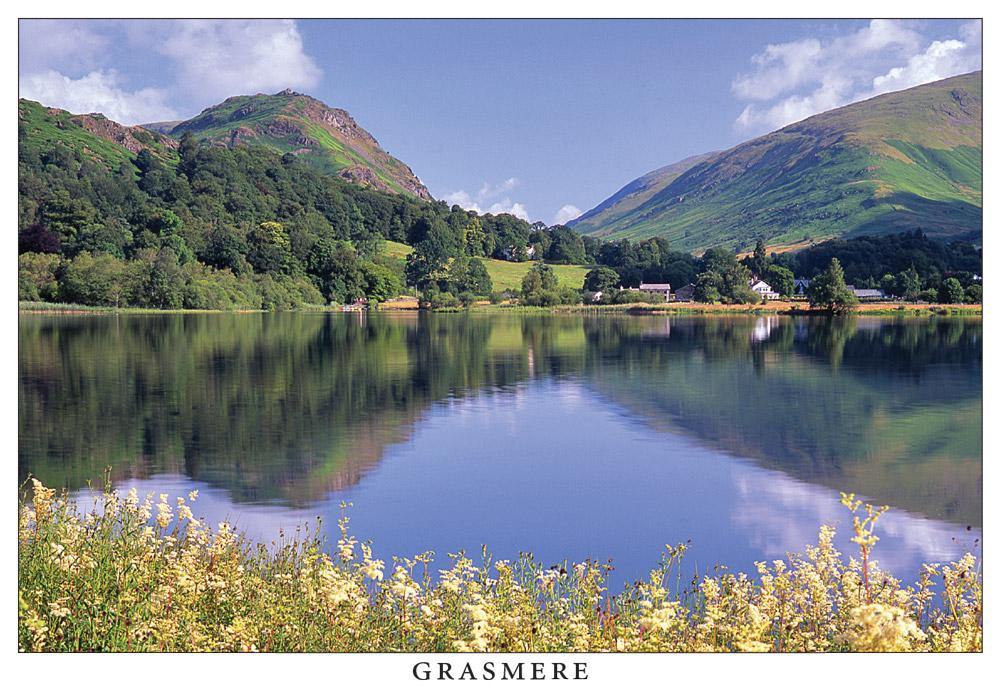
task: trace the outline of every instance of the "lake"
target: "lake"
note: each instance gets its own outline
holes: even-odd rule
[[[498,559],[529,551],[545,563],[613,559],[613,586],[642,577],[656,564],[664,545],[691,541],[684,566],[703,572],[718,564],[750,572],[755,560],[775,559],[815,542],[820,524],[836,524],[840,550],[854,553],[838,491],[854,492],[893,508],[879,524],[875,559],[905,580],[913,580],[921,564],[979,552],[982,522],[982,322],[980,318],[657,317],[475,313],[378,313],[19,315],[19,479],[34,475],[49,485],[81,491],[108,468],[117,487],[178,496],[199,489],[195,513],[217,522],[227,518],[252,537],[267,542],[320,515],[331,531],[346,501],[353,532],[386,560],[434,549],[440,568],[448,566],[447,553],[463,549],[477,557],[484,543]]]

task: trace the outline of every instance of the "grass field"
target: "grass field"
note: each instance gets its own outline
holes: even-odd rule
[[[493,282],[493,291],[498,291],[520,289],[521,283],[525,275],[532,266],[533,262],[511,262],[493,259],[482,259]],[[579,289],[582,285],[586,273],[590,270],[590,266],[574,265],[558,265],[551,265],[561,286]],[[401,243],[390,241],[384,241],[384,253],[392,258],[402,259],[412,251],[411,247]]]

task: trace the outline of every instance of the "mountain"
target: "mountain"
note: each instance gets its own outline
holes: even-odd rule
[[[627,184],[610,197],[597,206],[566,224],[571,227],[579,224],[598,225],[609,224],[640,206],[667,186],[687,170],[713,156],[717,152],[713,152],[688,157],[680,161],[657,169]]]
[[[885,234],[920,229],[933,238],[982,240],[982,72],[976,72],[884,95],[816,115],[698,161],[657,189],[654,180],[670,178],[661,171],[685,165],[686,160],[641,177],[574,222],[574,230],[608,239],[666,236],[675,248],[695,251],[720,245],[746,250],[762,237],[771,248],[803,246],[829,237]]]
[[[171,130],[184,121],[185,120],[169,120],[157,122],[147,123],[139,125],[143,128],[158,133],[165,134],[169,134]]]
[[[61,109],[47,107],[34,101],[18,99],[19,127],[19,147],[47,150],[59,145],[78,151],[111,167],[117,168],[121,163],[131,159],[143,149],[165,162],[176,162],[178,142],[168,136],[137,126],[125,126],[113,121],[98,113],[75,115]]]
[[[176,124],[167,131],[175,140],[189,132],[199,140],[230,147],[245,144],[264,145],[282,152],[293,153],[321,171],[336,174],[350,181],[386,191],[410,195],[431,201],[430,193],[408,166],[382,149],[377,140],[356,122],[347,111],[329,107],[315,98],[288,90],[271,95],[235,96],[205,110],[194,118]],[[146,125],[150,130],[162,130],[169,123],[162,122]]]

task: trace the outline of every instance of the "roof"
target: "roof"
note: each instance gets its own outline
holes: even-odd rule
[[[639,287],[640,290],[644,289],[653,290],[661,290],[665,289],[668,290],[672,287],[667,283],[641,283]]]
[[[753,289],[757,287],[762,285],[768,289],[768,290],[772,289],[771,286],[764,281],[759,279],[757,280],[752,280],[750,284],[750,288]]]
[[[885,296],[881,289],[871,289],[853,288],[852,290],[855,296],[862,297],[880,297]]]

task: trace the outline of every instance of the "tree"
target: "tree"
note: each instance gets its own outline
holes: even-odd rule
[[[751,274],[750,269],[743,263],[737,262],[735,254],[731,250],[720,248],[713,248],[706,251],[701,260],[703,271],[698,274],[695,284],[694,298],[701,302],[746,303],[758,303],[761,297],[750,288]]]
[[[979,284],[970,284],[965,290],[965,303],[982,303],[982,286]]]
[[[721,275],[715,271],[705,271],[697,275],[693,297],[697,301],[705,303],[714,303],[720,301],[722,297],[723,281]]]
[[[557,277],[551,267],[542,262],[536,262],[522,280],[521,302],[527,305],[540,306],[548,306],[579,302],[579,294],[576,290],[569,288],[559,288]]]
[[[919,274],[912,265],[898,274],[896,278],[896,294],[907,300],[916,300],[921,290],[922,282]]]
[[[128,305],[141,289],[138,283],[140,277],[130,269],[130,264],[109,254],[92,255],[84,251],[67,263],[60,279],[60,299],[66,302],[88,305],[113,306],[117,307]]]
[[[478,258],[470,258],[460,257],[453,260],[449,267],[447,277],[448,291],[455,295],[459,295],[466,292],[475,295],[488,295],[492,290],[492,280],[482,261]]]
[[[398,275],[386,266],[370,261],[361,261],[359,267],[364,283],[364,292],[370,301],[378,303],[394,298],[402,292],[402,284]]]
[[[938,302],[946,304],[956,304],[963,303],[965,299],[965,291],[959,281],[956,278],[952,277],[944,280],[938,292]]]
[[[752,255],[747,257],[744,262],[753,274],[763,278],[769,265],[769,261],[767,257],[766,250],[763,239],[758,238]],[[771,284],[772,288],[775,285]]]
[[[248,233],[249,252],[247,258],[256,271],[266,273],[287,271],[291,264],[291,246],[287,232],[282,224],[278,222],[269,221],[260,223]]]
[[[22,253],[18,258],[18,300],[35,301],[41,300],[48,301],[54,301],[58,298],[59,286],[56,275],[62,261],[60,256],[50,253]]]
[[[182,307],[185,282],[185,276],[181,269],[176,253],[170,247],[165,247],[158,252],[150,270],[146,291],[146,301],[149,305],[159,308],[175,309]]]
[[[791,296],[794,292],[794,275],[791,270],[782,266],[774,264],[770,264],[765,268],[763,276],[766,282],[776,291],[785,296]]]
[[[620,276],[615,270],[605,267],[599,267],[591,270],[586,274],[583,284],[583,290],[593,292],[607,292],[616,286],[620,280]]]
[[[37,222],[22,229],[18,235],[18,247],[19,253],[45,253],[56,254],[60,253],[62,243],[59,234],[50,230],[41,223]]]
[[[522,293],[525,297],[545,291],[554,291],[557,287],[558,281],[554,272],[550,266],[538,260],[530,269],[522,280],[522,285],[521,289]]]
[[[811,305],[828,309],[835,314],[841,314],[849,311],[857,305],[858,300],[851,290],[847,288],[842,267],[838,259],[833,257],[827,270],[813,279],[810,285],[809,297]]]
[[[494,245],[494,238],[492,234],[487,234],[483,228],[482,222],[478,216],[473,215],[469,219],[464,228],[464,233],[465,253],[470,256],[489,256],[493,253]]]
[[[584,264],[586,252],[581,236],[572,230],[562,225],[558,225],[549,229],[551,242],[544,256],[546,260],[557,263],[570,264]]]

